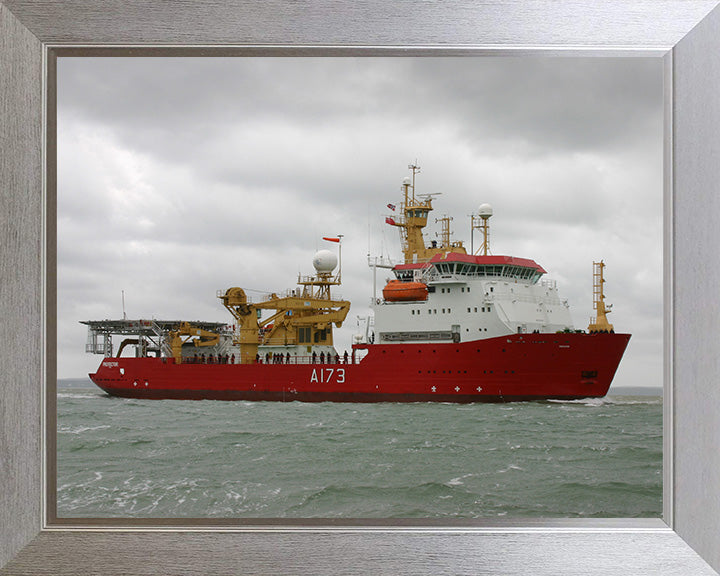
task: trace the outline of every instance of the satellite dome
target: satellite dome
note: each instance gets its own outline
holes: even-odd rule
[[[403,180],[403,185],[409,185],[411,184],[411,180],[410,177],[404,177]]]
[[[332,252],[328,250],[320,250],[313,256],[313,266],[318,273],[328,273],[333,271],[337,265],[338,261],[337,256]]]
[[[482,218],[488,218],[492,216],[493,212],[491,205],[486,203],[482,203],[478,208],[478,215]]]

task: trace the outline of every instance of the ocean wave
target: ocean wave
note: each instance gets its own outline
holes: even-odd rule
[[[464,479],[474,476],[474,474],[466,474],[452,479],[444,483],[447,486],[459,486],[464,485]]]
[[[514,464],[511,464],[506,467],[497,471],[497,473],[506,473],[512,470],[519,471],[524,471],[526,470],[522,467]]]
[[[592,407],[598,407],[606,405],[610,403],[607,398],[585,398],[583,399],[566,400],[550,399],[547,401],[550,403],[557,404],[582,405]]]
[[[88,431],[92,431],[97,430],[110,428],[110,425],[100,425],[96,426],[82,426],[74,427],[58,426],[58,433],[71,434],[81,434]]]
[[[549,399],[547,403],[566,405],[580,405],[590,407],[618,406],[633,405],[662,405],[663,401],[662,398],[651,396],[646,397],[640,396],[633,397],[629,396],[608,396],[601,398],[591,398],[568,400]]]
[[[101,398],[106,396],[105,392],[90,393],[82,394],[78,393],[64,392],[57,392],[57,398],[62,399],[68,398],[71,399],[96,399]]]
[[[96,398],[74,402],[72,391],[65,390],[58,402],[58,515],[84,517],[183,517],[312,518],[490,517],[504,514],[512,517],[659,516],[662,504],[662,403],[654,397],[611,397],[550,403],[534,402],[506,405],[478,404],[356,405],[296,403],[193,403]]]

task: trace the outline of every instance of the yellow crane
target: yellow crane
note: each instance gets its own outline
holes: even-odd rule
[[[244,364],[255,363],[260,345],[308,345],[308,351],[313,344],[333,346],[332,325],[341,327],[350,309],[350,301],[331,299],[330,286],[341,283],[327,271],[318,271],[318,275],[314,277],[299,278],[298,284],[303,287],[291,291],[283,298],[274,293],[260,302],[252,303],[243,288],[237,287],[229,288],[225,293],[219,296],[223,304],[237,321],[239,327],[235,341],[240,347],[240,362]],[[264,319],[260,317],[263,310],[275,310],[275,313]]]
[[[202,329],[187,322],[182,322],[176,330],[172,330],[168,332],[168,343],[172,351],[176,364],[182,363],[182,346],[190,341],[197,347],[203,347],[214,346],[219,343],[220,337],[217,333]]]

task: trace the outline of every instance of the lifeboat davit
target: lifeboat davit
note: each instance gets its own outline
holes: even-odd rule
[[[395,301],[422,301],[427,300],[428,294],[428,289],[426,284],[419,282],[404,282],[397,280],[390,280],[383,290],[383,296],[386,301],[394,302]]]

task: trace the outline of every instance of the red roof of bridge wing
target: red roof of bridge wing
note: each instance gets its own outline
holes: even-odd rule
[[[509,256],[496,256],[472,255],[452,252],[441,254],[437,254],[432,257],[429,262],[423,262],[400,264],[394,266],[393,270],[405,270],[424,269],[435,263],[457,262],[481,265],[510,265],[534,269],[543,274],[547,273],[542,267],[533,260]]]
[[[542,267],[533,260],[511,256],[479,255],[474,255],[448,252],[444,254],[437,254],[431,258],[430,263],[451,262],[458,262],[482,265],[510,265],[534,269],[543,274],[547,272]]]

